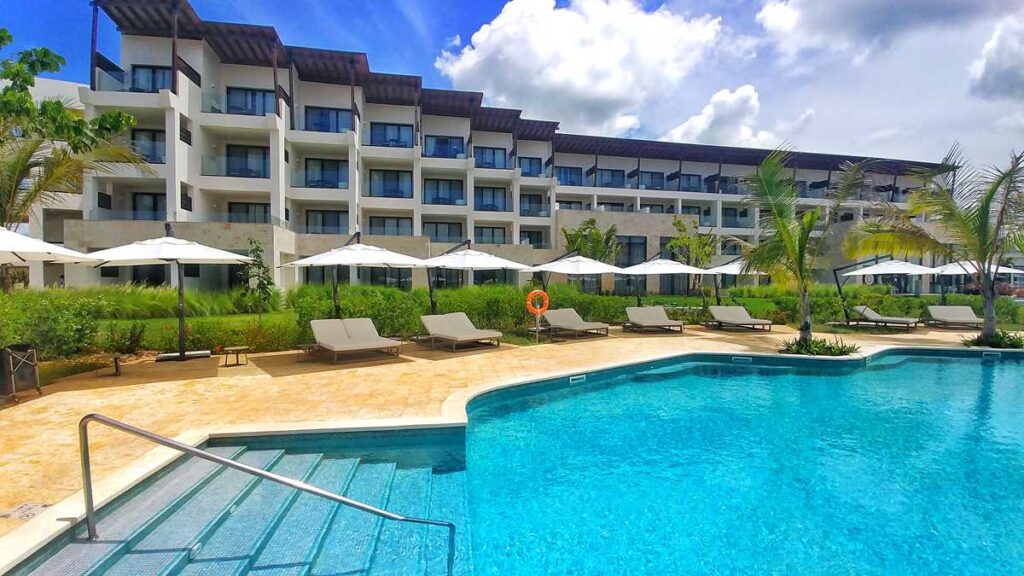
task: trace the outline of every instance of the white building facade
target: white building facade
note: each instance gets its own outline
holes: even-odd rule
[[[420,77],[372,72],[365,54],[284,46],[272,27],[204,22],[185,1],[95,1],[94,17],[110,17],[122,33],[119,64],[93,50],[91,84],[79,91],[87,117],[121,109],[137,117],[129,140],[151,162],[149,172],[126,167],[90,176],[79,199],[35,211],[32,229],[45,238],[87,252],[162,234],[162,222],[174,222],[179,235],[228,250],[245,251],[250,237],[261,241],[281,287],[321,280],[320,273],[276,266],[341,245],[358,231],[364,241],[421,257],[435,256],[468,238],[479,248],[525,263],[547,262],[563,252],[561,229],[595,217],[602,226],[616,225],[625,247],[620,264],[634,264],[662,252],[676,216],[695,218],[703,230],[756,242],[759,226],[757,211],[747,204],[742,181],[768,153],[763,150],[574,135],[559,132],[557,121],[524,119],[519,110],[485,107],[481,93],[423,88]],[[882,211],[882,203],[904,203],[911,167],[926,164],[883,160],[860,195],[829,217],[835,222],[854,222]],[[68,286],[134,281],[159,282],[172,279],[160,268],[99,269],[37,265],[31,272],[32,284],[51,284],[63,275]],[[804,205],[829,207],[823,195],[834,172],[851,157],[826,154],[794,153],[793,172]],[[423,285],[426,275],[416,271],[349,270],[349,280],[404,286]],[[232,269],[192,267],[187,282],[222,289],[236,281]],[[502,274],[446,274],[446,284],[503,281]],[[725,240],[719,248],[721,262],[735,257],[740,247]],[[678,282],[651,283],[651,291],[675,291]]]

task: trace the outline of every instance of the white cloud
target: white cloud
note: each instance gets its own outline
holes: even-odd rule
[[[462,46],[462,40],[460,34],[456,34],[444,40],[444,46],[446,49],[453,48],[457,48]]]
[[[973,62],[971,68],[971,93],[987,98],[1011,98],[1019,100],[1024,99],[1024,12],[1019,14],[1007,16],[997,24],[992,35],[985,44],[978,59]]]
[[[470,43],[458,51],[444,50],[434,63],[437,69],[450,79],[455,88],[483,91],[489,104],[523,109],[526,116],[560,121],[563,130],[618,135],[637,129],[646,104],[674,96],[685,78],[712,52],[721,35],[721,20],[710,16],[687,17],[662,6],[650,12],[633,0],[572,0],[562,8],[552,0],[512,0],[506,4],[500,14],[473,34]]]
[[[1024,133],[1024,110],[1017,110],[999,118],[996,122],[997,127],[1007,131]]]
[[[909,31],[924,27],[956,27],[977,19],[1004,13],[1019,4],[1019,0],[884,0],[767,0],[755,17],[775,44],[784,63],[792,63],[800,53],[807,51],[848,52],[856,64],[862,63],[874,51],[887,49]]]
[[[758,94],[754,86],[748,84],[739,87],[735,90],[723,89],[714,94],[699,114],[692,116],[682,123],[668,131],[661,139],[671,141],[741,146],[765,147],[770,148],[778,145],[788,138],[802,131],[813,118],[816,112],[812,109],[806,109],[796,120],[789,122],[777,122],[773,130],[757,129],[756,124],[761,107]]]
[[[868,134],[859,141],[862,146],[868,147],[883,143],[890,142],[898,138],[901,134],[900,128],[892,127],[885,128],[879,129]]]

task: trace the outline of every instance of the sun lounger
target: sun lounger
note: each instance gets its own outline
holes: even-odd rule
[[[548,331],[552,333],[561,332],[571,332],[576,338],[581,334],[600,334],[607,335],[609,327],[607,324],[596,322],[588,322],[583,320],[575,310],[571,308],[563,309],[549,310],[544,313],[543,317],[548,326]]]
[[[456,312],[443,315],[423,315],[421,321],[429,334],[421,340],[429,340],[433,349],[438,341],[450,342],[453,352],[459,344],[474,343],[489,343],[499,347],[502,333],[498,331],[477,329],[465,313],[461,312]]]
[[[336,319],[312,320],[310,324],[318,347],[332,353],[335,363],[339,353],[370,351],[380,351],[396,355],[400,354],[402,342],[380,337],[370,318],[353,318],[343,320]]]
[[[636,330],[641,331],[649,329],[659,329],[672,331],[677,330],[681,334],[684,329],[684,323],[680,321],[669,319],[663,306],[649,306],[645,307],[627,307],[626,312],[628,320],[622,327],[626,330]]]
[[[752,318],[744,307],[740,306],[709,306],[709,311],[713,318],[705,322],[706,326],[714,328],[737,327],[766,330],[770,331],[773,323],[769,320]]]
[[[927,307],[931,318],[928,322],[931,326],[950,327],[980,328],[984,325],[984,320],[977,317],[973,310],[970,306],[942,306],[937,305]]]
[[[889,317],[880,315],[868,306],[856,306],[851,310],[858,317],[850,319],[850,325],[856,325],[865,324],[883,327],[901,327],[909,329],[913,329],[922,321],[918,318],[900,317]]]

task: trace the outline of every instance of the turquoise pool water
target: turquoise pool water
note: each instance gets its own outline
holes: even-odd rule
[[[800,361],[777,358],[690,357],[589,374],[584,381],[562,379],[493,392],[470,402],[468,427],[357,433],[276,435],[211,441],[208,450],[401,514],[451,521],[458,527],[453,553],[455,575],[562,574],[1024,574],[1024,363],[949,352],[887,356],[867,362]],[[183,458],[99,510],[99,541],[85,541],[81,524],[29,559],[11,574],[68,575],[447,575],[448,544],[445,530],[388,521],[198,459]]]
[[[472,403],[466,437],[466,459],[475,574],[676,574],[1024,574],[1024,364],[956,358],[890,356],[855,371],[822,364],[812,369],[697,362],[614,372],[571,387],[564,381],[493,393]]]

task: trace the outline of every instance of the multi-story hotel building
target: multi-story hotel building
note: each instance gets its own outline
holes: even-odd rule
[[[620,264],[635,264],[662,251],[678,216],[695,218],[703,230],[755,242],[760,216],[746,204],[742,180],[765,157],[765,150],[565,134],[555,120],[524,118],[519,110],[484,106],[482,93],[424,88],[420,77],[373,72],[365,54],[284,45],[273,27],[203,21],[185,0],[97,0],[94,4],[90,86],[79,91],[86,115],[124,109],[138,120],[130,141],[151,164],[149,172],[126,167],[89,177],[82,195],[36,211],[32,228],[46,238],[88,252],[162,234],[164,220],[174,222],[180,236],[233,251],[245,251],[250,237],[261,240],[281,286],[317,280],[319,273],[275,266],[343,244],[357,230],[364,241],[421,257],[439,254],[466,238],[478,247],[526,264],[549,261],[563,252],[561,230],[593,217],[604,227],[615,223],[624,246]],[[828,217],[837,222],[856,221],[882,210],[880,202],[905,202],[910,162],[881,161],[861,195]],[[163,268],[100,269],[37,265],[30,274],[34,283],[52,283],[65,274],[67,285],[170,279]],[[823,195],[834,171],[853,157],[803,152],[793,155],[793,174],[805,206],[829,206]],[[110,17],[122,35],[119,64],[96,51],[97,18]],[[422,284],[426,276],[417,271],[351,270],[350,279],[377,283]],[[224,288],[235,276],[225,267],[188,269],[189,282]],[[494,279],[495,273],[448,274],[444,281],[470,283]],[[736,257],[739,246],[723,240],[720,260]],[[678,281],[651,282],[651,290],[674,290]]]

